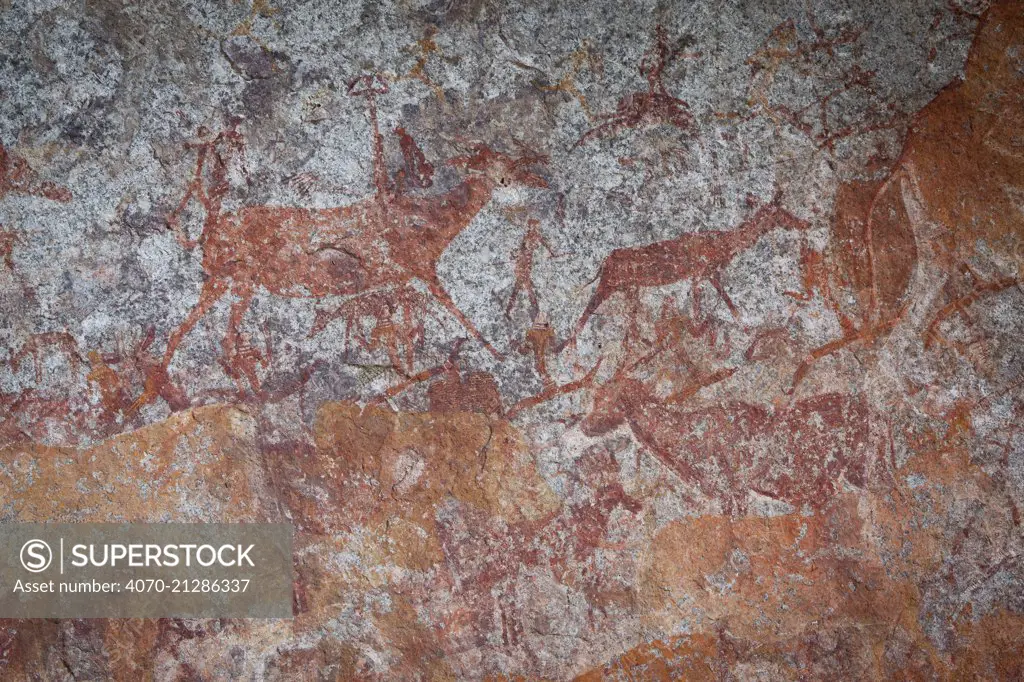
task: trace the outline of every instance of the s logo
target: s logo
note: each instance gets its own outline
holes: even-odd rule
[[[52,561],[52,552],[48,544],[41,540],[33,539],[28,541],[21,547],[20,558],[22,564],[25,569],[33,573],[38,573],[48,568]]]

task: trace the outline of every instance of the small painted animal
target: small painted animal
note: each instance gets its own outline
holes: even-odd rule
[[[752,216],[732,230],[683,234],[677,238],[637,247],[616,249],[606,258],[597,275],[598,285],[568,341],[574,341],[591,317],[608,298],[620,291],[635,300],[641,288],[667,285],[686,279],[696,282],[707,281],[713,285],[732,312],[736,315],[736,309],[720,281],[721,271],[740,253],[754,244],[764,235],[778,229],[806,231],[810,226],[808,222],[797,218],[773,202],[757,209]]]

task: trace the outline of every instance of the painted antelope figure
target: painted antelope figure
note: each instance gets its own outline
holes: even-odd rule
[[[640,288],[662,286],[689,279],[696,283],[703,280],[711,283],[735,316],[737,310],[720,282],[720,273],[740,253],[750,247],[766,234],[778,229],[806,231],[811,225],[779,207],[777,199],[757,209],[752,216],[733,230],[684,234],[674,239],[637,247],[615,249],[605,260],[597,275],[598,284],[568,342],[574,342],[591,317],[605,301],[615,293],[624,293],[631,302],[636,303]]]
[[[247,379],[254,388],[258,385],[256,364],[263,361],[256,350],[247,347],[238,329],[258,287],[278,296],[308,298],[328,296],[376,297],[402,294],[416,278],[426,286],[432,296],[493,354],[499,354],[457,307],[438,279],[437,264],[449,244],[487,203],[496,187],[514,185],[547,187],[545,180],[527,167],[545,161],[539,156],[512,157],[478,144],[471,153],[448,160],[449,164],[466,172],[466,179],[444,194],[412,195],[394,191],[384,166],[382,138],[377,126],[374,96],[388,90],[377,77],[364,77],[350,83],[350,94],[368,96],[372,123],[375,195],[354,204],[326,209],[257,205],[222,214],[219,201],[226,194],[229,154],[239,152],[242,138],[232,130],[198,144],[197,166],[188,191],[169,223],[175,228],[177,216],[194,195],[206,211],[201,235],[194,242],[179,234],[185,248],[202,247],[205,279],[198,303],[170,337],[161,364],[147,379],[144,392],[134,404],[133,410],[155,398],[180,342],[221,297],[230,292],[233,296],[228,331],[222,342],[224,368],[235,380]],[[206,174],[213,180],[204,188]]]
[[[732,369],[697,373],[690,378],[690,383],[666,398],[656,395],[654,384],[630,374],[649,358],[645,357],[618,368],[612,378],[597,388],[592,409],[580,425],[587,436],[601,436],[626,423],[640,444],[686,484],[697,486],[703,495],[720,503],[725,514],[746,514],[751,492],[799,508],[806,504],[817,509],[823,507],[840,488],[841,478],[858,487],[864,486],[869,455],[869,413],[866,404],[850,396],[834,393],[819,395],[784,406],[773,412],[761,406],[735,401],[697,409],[685,409],[679,404],[702,388],[718,383],[732,374]]]

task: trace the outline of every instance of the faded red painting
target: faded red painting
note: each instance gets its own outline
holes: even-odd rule
[[[260,1],[171,8],[94,4],[0,10],[0,522],[285,523],[294,531],[291,619],[0,619],[0,679],[221,680],[560,680],[1021,679],[1024,401],[1024,212],[1024,12],[1018,2],[802,3],[636,7],[615,3],[294,5]]]

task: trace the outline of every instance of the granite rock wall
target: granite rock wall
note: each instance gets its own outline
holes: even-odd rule
[[[0,0],[0,521],[285,521],[295,526],[295,617],[289,620],[0,620],[0,678],[63,680],[1021,679],[1024,675],[1024,431],[1024,5],[980,0],[498,3],[485,0],[159,2]]]

